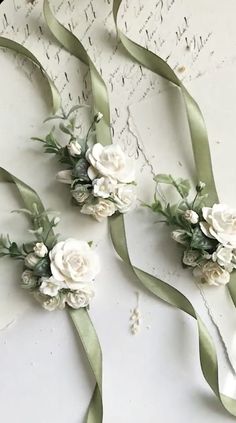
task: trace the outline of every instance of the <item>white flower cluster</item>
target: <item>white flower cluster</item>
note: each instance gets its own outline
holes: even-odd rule
[[[236,267],[236,210],[232,209],[226,205],[222,204],[214,204],[212,208],[207,207],[203,207],[201,212],[202,220],[199,222],[199,217],[192,209],[185,212],[185,217],[191,224],[195,224],[199,223],[199,228],[204,236],[208,239],[212,241],[212,249],[203,252],[197,249],[187,249],[184,253],[183,262],[186,266],[190,266],[194,268],[194,274],[207,284],[216,286],[225,285],[230,281],[230,274]],[[181,244],[186,245],[186,230],[182,229],[178,229],[172,232],[172,237]]]
[[[36,298],[44,308],[50,311],[57,309],[62,309],[67,305],[75,309],[88,306],[90,301],[94,294],[93,287],[93,281],[100,270],[100,263],[97,255],[92,249],[87,242],[74,239],[67,239],[66,241],[58,242],[48,253],[48,248],[42,243],[37,243],[34,247],[34,251],[28,254],[25,259],[25,269],[22,275],[21,282],[22,287],[33,291]]]
[[[57,175],[57,179],[61,182],[71,184],[72,187],[71,192],[74,199],[81,207],[81,213],[93,216],[96,220],[101,221],[105,218],[112,216],[115,212],[126,213],[133,209],[136,205],[136,187],[134,183],[135,177],[134,162],[126,156],[119,145],[102,146],[100,143],[96,143],[85,152],[83,160],[87,163],[86,174],[88,180],[83,176],[83,180],[78,171],[78,166],[76,166],[76,176],[73,175],[73,170],[62,171]],[[67,147],[70,155],[80,160],[82,151],[79,142],[75,140],[70,142]]]

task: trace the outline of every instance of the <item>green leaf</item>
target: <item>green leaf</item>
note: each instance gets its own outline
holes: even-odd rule
[[[11,213],[16,213],[20,214],[20,213],[28,215],[32,217],[33,215],[33,214],[30,210],[23,208],[20,209],[12,210]]]
[[[60,115],[55,115],[51,116],[47,118],[42,122],[45,123],[48,121],[60,119],[63,120],[65,119],[64,116]]]
[[[31,137],[31,140],[35,141],[39,141],[40,142],[45,143],[45,140],[37,137]]]
[[[11,257],[22,257],[22,251],[15,242],[14,243],[13,241],[8,249]]]
[[[187,179],[178,178],[175,182],[178,188],[178,190],[181,196],[185,198],[188,197],[191,187],[190,181]]]
[[[29,253],[33,252],[33,248],[35,244],[33,243],[27,243],[22,245],[22,249],[26,254],[30,254]]]
[[[154,177],[154,181],[158,183],[170,184],[171,186],[173,183],[173,177],[172,179],[171,175],[163,174],[158,174]]]
[[[82,158],[78,160],[78,161],[75,165],[72,172],[73,177],[82,182],[90,182],[90,179],[87,172],[89,167],[89,163],[88,162],[85,158]]]
[[[42,258],[36,265],[33,270],[33,274],[36,276],[40,277],[44,276],[48,276],[51,274],[50,265],[50,261],[48,257],[44,257],[46,258]]]
[[[58,145],[56,140],[53,134],[53,130],[46,136],[45,140],[48,146],[50,146],[57,147],[58,149]]]
[[[160,201],[155,201],[157,202],[154,202],[151,206],[152,211],[158,213],[160,213],[162,210],[162,205]]]
[[[45,153],[53,154],[57,154],[58,150],[57,148],[49,147],[45,147]]]
[[[64,164],[68,164],[70,167],[71,168],[73,167],[76,161],[72,156],[71,157],[68,151],[67,146],[66,147],[62,147],[61,149],[57,151],[57,153],[59,157],[59,162]]]
[[[69,111],[66,117],[68,118],[71,114],[79,109],[84,108],[88,108],[91,106],[85,105],[76,105],[72,107]]]
[[[217,244],[217,241],[209,238],[205,236],[199,227],[196,227],[193,231],[191,240],[190,247],[199,250],[211,250],[215,248]]]
[[[59,125],[60,130],[64,133],[70,135],[72,135],[70,130],[69,130],[67,126],[66,126],[61,122]]]

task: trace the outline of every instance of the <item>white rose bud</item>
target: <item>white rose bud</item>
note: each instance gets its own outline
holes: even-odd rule
[[[38,257],[42,258],[46,256],[48,252],[48,250],[45,244],[43,243],[36,243],[36,245],[34,247],[34,252]]]
[[[99,123],[102,118],[103,118],[103,114],[100,112],[99,112],[95,115],[94,120],[96,123]]]
[[[33,275],[33,273],[32,271],[27,269],[22,273],[21,280],[21,287],[27,289],[31,289],[36,287],[37,283],[37,277]]]
[[[224,247],[223,245],[219,245],[217,249],[212,255],[212,259],[213,261],[218,263],[219,265],[223,267],[231,273],[234,267],[234,264],[232,263],[233,259],[233,252],[232,248]]]
[[[204,182],[200,181],[199,181],[198,185],[196,187],[197,192],[201,192],[206,186],[206,184]]]
[[[117,208],[120,213],[126,213],[130,211],[136,207],[137,201],[137,193],[136,186],[135,186],[131,184],[119,184],[116,189],[114,194],[112,196],[115,202]]]
[[[73,157],[79,156],[81,155],[81,151],[82,151],[80,143],[76,140],[72,140],[67,146],[67,148],[69,152],[69,154]]]
[[[199,217],[197,213],[193,210],[186,210],[184,214],[184,219],[193,224],[197,224],[199,220]]]
[[[40,284],[39,291],[43,294],[52,297],[56,296],[59,292],[60,289],[65,288],[66,288],[66,284],[61,281],[56,280],[55,278],[51,276],[52,277],[42,277],[40,280],[41,286]]]
[[[72,180],[72,171],[70,170],[64,170],[59,172],[58,172],[56,176],[56,180],[61,183],[68,184],[70,184],[71,186]]]
[[[35,253],[29,253],[25,258],[24,262],[26,267],[30,269],[34,269],[34,268],[40,260],[40,256],[39,258]]]
[[[81,191],[80,189],[76,189],[75,187],[75,189],[71,191],[72,196],[75,200],[77,203],[81,204],[85,202],[88,198],[90,195],[89,191]]]
[[[34,296],[37,301],[42,305],[42,307],[48,311],[53,311],[57,309],[62,310],[65,308],[65,296],[63,295],[59,295],[59,294],[53,297],[49,297],[49,296],[41,294],[40,292],[36,292]]]
[[[97,178],[93,180],[93,195],[96,197],[108,198],[111,194],[112,193],[114,192],[116,184],[117,184],[115,180],[109,177],[100,177],[102,178]]]
[[[81,213],[93,216],[96,220],[100,222],[106,218],[113,215],[116,211],[116,207],[114,203],[111,201],[107,199],[99,198],[97,203],[95,204],[87,204],[85,203],[81,209]]]
[[[94,295],[94,291],[90,288],[86,289],[70,292],[66,295],[66,301],[69,306],[75,309],[78,309],[83,307],[87,307],[89,304]]]
[[[184,251],[183,259],[182,260],[184,265],[194,267],[197,265],[197,261],[199,257],[199,253],[198,251],[190,250],[185,250],[187,251]]]
[[[186,231],[181,229],[176,229],[178,230],[172,231],[171,235],[174,240],[179,243],[185,245],[186,243]]]

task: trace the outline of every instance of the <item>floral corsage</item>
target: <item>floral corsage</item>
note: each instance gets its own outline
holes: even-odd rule
[[[22,209],[20,211],[26,214],[30,214],[33,221],[40,222],[41,226],[37,230],[33,229],[29,231],[36,236],[36,241],[27,243],[20,245],[10,240],[9,236],[1,236],[0,241],[0,257],[8,256],[23,261],[23,272],[21,276],[21,287],[32,293],[38,302],[47,310],[52,311],[56,309],[64,309],[66,305],[74,309],[78,309],[82,307],[87,307],[94,295],[93,282],[100,269],[100,265],[98,256],[87,242],[70,238],[64,241],[58,241],[58,236],[52,236],[52,230],[60,221],[59,217],[55,216],[49,219],[50,210],[39,214],[36,205],[34,214],[28,210]],[[49,225],[50,231],[45,231],[44,224],[45,218],[49,220]]]
[[[175,179],[170,175],[160,174],[155,177],[157,185],[153,204],[149,207],[163,218],[160,222],[164,222],[173,227],[172,238],[183,246],[184,250],[182,258],[183,265],[193,269],[194,276],[200,279],[202,283],[216,286],[225,285],[230,281],[230,274],[236,267],[236,211],[223,204],[215,204],[211,207],[205,207],[204,204],[208,195],[201,192],[205,189],[205,184],[201,182],[196,186],[196,193],[193,199],[190,199],[190,192],[191,186],[189,181],[181,178]],[[172,205],[168,202],[163,193],[160,189],[159,184],[165,184],[173,187],[180,197],[180,201]]]
[[[80,206],[81,213],[93,216],[96,220],[101,221],[117,212],[121,213],[125,213],[136,207],[136,186],[134,182],[135,176],[134,162],[126,156],[119,145],[113,145],[104,146],[96,141],[94,127],[103,117],[102,113],[97,113],[85,137],[81,138],[77,133],[80,126],[76,125],[76,119],[75,112],[82,106],[75,106],[66,114],[54,116],[45,121],[54,119],[60,122],[57,128],[53,127],[51,131],[44,139],[38,138],[32,138],[44,144],[45,152],[56,154],[60,162],[66,166],[66,169],[59,172],[57,176],[58,181],[64,183],[69,184],[74,204]],[[67,138],[65,147],[61,145],[61,133],[65,134]],[[59,131],[57,137],[55,134],[55,129]]]

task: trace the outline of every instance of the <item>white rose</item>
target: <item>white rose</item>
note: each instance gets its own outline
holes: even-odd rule
[[[199,220],[199,217],[197,213],[193,210],[186,210],[184,214],[184,219],[193,224],[197,224]]]
[[[210,260],[205,263],[199,268],[195,270],[194,271],[195,276],[200,277],[203,283],[206,283],[210,285],[215,286],[226,285],[230,280],[230,273],[226,270],[222,268],[219,264]]]
[[[48,250],[45,244],[41,242],[40,243],[36,243],[34,247],[34,252],[38,257],[42,258],[46,256],[48,252]]]
[[[181,229],[177,229],[177,230],[172,231],[171,235],[172,239],[173,239],[177,242],[184,245],[186,244],[186,231]]]
[[[53,297],[51,297],[44,295],[39,292],[38,292],[34,294],[35,299],[40,303],[42,307],[48,311],[53,311],[57,309],[63,310],[65,307],[65,296],[63,295],[59,295],[59,294]]]
[[[55,278],[51,276],[52,277],[42,277],[40,280],[41,285],[40,283],[39,291],[43,294],[52,297],[57,296],[58,293],[60,289],[65,288],[67,287],[65,283],[61,281],[56,280]]]
[[[113,179],[109,177],[100,177],[102,178],[97,178],[93,180],[93,194],[95,197],[108,198],[114,191],[116,185],[116,181]]]
[[[27,269],[22,273],[21,280],[21,287],[27,289],[35,288],[37,285],[37,277],[35,276],[34,275],[32,271]]]
[[[116,204],[116,206],[120,213],[125,213],[135,208],[136,204],[137,196],[136,186],[135,186],[131,184],[122,184],[118,185],[113,196],[112,196]]]
[[[230,272],[232,272],[234,265],[232,264],[233,256],[233,250],[232,248],[224,247],[223,245],[219,245],[217,249],[212,255],[212,259],[213,261],[218,263],[219,265],[224,267],[224,268]]]
[[[135,177],[134,163],[131,159],[127,158],[119,145],[115,145],[103,146],[99,143],[96,143],[93,147],[89,148],[86,154],[87,159],[91,165],[88,171],[89,178],[93,180],[99,174],[103,176],[109,176],[119,181],[119,182],[128,183],[134,181]]]
[[[69,154],[73,157],[75,157],[81,155],[81,151],[82,151],[80,143],[76,140],[72,140],[72,142],[71,140],[67,146],[67,150],[68,148]]]
[[[211,208],[205,207],[204,206],[202,210],[203,216],[206,222],[200,222],[200,226],[202,231],[207,237],[215,239],[225,246],[236,248],[236,211],[223,204],[216,204]]]
[[[57,243],[50,252],[49,255],[51,262],[51,269],[53,277],[58,281],[65,282],[68,289],[77,290],[86,283],[90,283],[100,271],[100,265],[98,256],[85,241],[81,241],[74,239],[66,239],[68,240]]]
[[[115,204],[109,200],[99,198],[96,204],[84,204],[82,208],[81,209],[81,213],[89,215],[91,215],[97,220],[100,222],[105,218],[111,216],[115,213],[116,209]]]
[[[186,250],[185,252],[184,250],[183,260],[182,258],[183,263],[187,266],[195,267],[197,265],[197,261],[199,257],[199,252],[194,250]]]
[[[39,258],[35,253],[29,253],[25,258],[24,262],[26,267],[30,269],[34,269],[34,268],[40,260],[40,256]]]
[[[75,309],[80,309],[78,308],[86,307],[89,305],[90,301],[93,297],[94,296],[94,292],[91,288],[87,288],[87,289],[78,290],[78,291],[69,292],[66,296],[66,301],[69,306]]]
[[[70,170],[65,170],[58,172],[56,176],[56,180],[61,183],[67,184],[71,184],[72,182],[72,171]]]
[[[90,192],[88,190],[82,189],[81,190],[81,186],[77,185],[72,191],[71,189],[71,193],[73,197],[79,204],[83,203],[87,200],[90,195]]]

